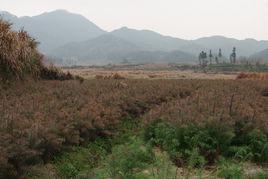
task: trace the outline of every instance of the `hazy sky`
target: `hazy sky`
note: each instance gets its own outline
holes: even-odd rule
[[[30,16],[58,9],[65,9],[71,12],[78,13],[86,17],[105,30],[110,31],[125,26],[138,29],[148,29],[156,31],[165,35],[169,35],[181,38],[189,39],[193,39],[205,36],[220,35],[242,39],[247,38],[255,38],[261,40],[268,40],[268,0],[0,0],[0,9],[8,11],[19,16]]]

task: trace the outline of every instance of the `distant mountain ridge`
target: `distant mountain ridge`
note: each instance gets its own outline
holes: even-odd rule
[[[183,46],[188,44],[189,42],[186,40],[161,35],[161,34],[152,31],[146,30],[138,30],[127,28],[128,27],[125,27],[109,32],[113,35],[121,38],[131,42],[141,47],[145,50],[158,50],[169,51],[176,50]]]
[[[263,50],[252,55],[251,56],[252,59],[260,60],[264,60],[264,61],[268,62],[268,49],[264,49],[266,50]]]
[[[106,32],[83,16],[63,10],[54,11],[31,17],[26,16],[22,17],[18,17],[8,12],[4,11],[0,12],[0,17],[13,23],[13,28],[16,30],[23,28],[27,31],[40,42],[40,51],[47,55],[63,59],[75,59],[78,61],[94,63],[95,62],[119,62],[123,60],[138,61],[150,61],[161,62],[174,61],[179,62],[196,60],[200,51],[207,51],[212,50],[214,55],[218,53],[219,48],[221,48],[224,56],[228,58],[233,47],[237,47],[237,56],[250,56],[268,48],[268,41],[258,41],[254,39],[237,40],[237,39],[218,36],[206,37],[194,40],[186,40],[169,36],[165,36],[153,31],[147,30],[138,30],[125,27],[110,32]]]
[[[158,62],[181,62],[192,61],[196,58],[190,54],[184,52],[178,51],[164,52],[166,51],[146,51],[142,48],[132,43],[121,38],[115,36],[111,34],[105,34],[93,39],[86,41],[78,43],[70,43],[55,50],[51,54],[53,57],[67,59],[77,59],[79,65],[90,65],[96,62],[97,64],[118,63],[125,61],[133,63]]]
[[[194,41],[195,43],[200,45],[203,46],[208,49],[212,49],[214,51],[218,50],[219,48],[223,49],[223,53],[227,54],[230,53],[233,47],[236,47],[238,56],[249,56],[253,54],[266,48],[267,48],[268,44],[268,41],[258,41],[254,39],[236,40],[238,39],[224,37],[222,36],[213,36],[211,37],[207,37],[198,39]]]
[[[0,16],[14,24],[13,27],[16,30],[23,28],[27,31],[40,42],[40,50],[44,53],[49,53],[53,50],[70,42],[76,42],[83,41],[87,39],[94,38],[105,33],[106,32],[81,15],[70,13],[64,10],[59,10],[47,13],[36,16],[30,17],[26,16],[22,17],[17,17],[9,13],[5,12],[0,12]]]

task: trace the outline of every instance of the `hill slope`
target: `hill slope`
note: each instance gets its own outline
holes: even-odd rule
[[[109,34],[105,34],[93,39],[87,41],[72,43],[67,44],[55,50],[51,53],[53,57],[54,56],[60,58],[67,59],[67,60],[71,58],[76,60],[84,64],[90,64],[95,62],[99,64],[105,63],[109,63],[118,60],[123,59],[126,54],[132,52],[140,50],[140,48],[133,44],[129,42],[111,35]]]
[[[268,49],[264,49],[266,50],[263,50],[252,55],[251,54],[251,58],[255,59],[259,59],[266,60],[268,63]]]
[[[204,47],[200,45],[198,45],[190,41],[172,37],[162,35],[153,31],[147,30],[140,30],[132,29],[125,27],[118,29],[111,32],[110,33],[115,36],[119,37],[123,39],[131,42],[139,46],[145,50],[150,51],[167,51],[182,50],[186,52],[192,53],[196,53],[200,52],[200,50],[204,49]]]
[[[59,48],[53,51],[52,54],[53,57],[65,59],[63,61],[67,62],[71,60],[75,60],[78,64],[82,64],[86,65],[91,64],[97,64],[118,63],[126,60],[130,62],[136,63],[153,62],[177,62],[175,61],[186,62],[196,58],[190,54],[176,50],[178,51],[165,52],[167,51],[147,51],[140,47],[130,42],[120,38],[114,36],[110,34],[106,34],[87,41],[82,42],[70,43]]]
[[[210,37],[207,37],[194,40],[195,43],[200,45],[203,46],[208,49],[212,49],[214,52],[218,52],[218,50],[220,47],[223,51],[224,55],[228,57],[231,52],[233,47],[236,47],[238,56],[248,56],[252,54],[262,50],[268,48],[268,41],[258,41],[254,39],[237,40],[237,39],[222,37],[224,36],[214,36]]]

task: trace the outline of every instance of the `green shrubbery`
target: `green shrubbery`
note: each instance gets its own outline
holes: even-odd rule
[[[82,172],[88,171],[97,166],[101,160],[102,159],[108,154],[108,150],[110,150],[111,144],[110,139],[99,138],[95,141],[91,143],[86,147],[80,147],[76,148],[76,150],[71,153],[64,153],[58,157],[55,158],[55,167],[58,174],[60,176],[63,178],[74,178],[78,176],[82,176],[86,174]]]
[[[253,177],[256,179],[267,179],[268,177],[268,170],[260,172],[259,172]]]
[[[241,133],[237,133],[231,125],[213,122],[208,122],[204,124],[192,124],[180,126],[173,125],[173,124],[161,121],[155,121],[146,128],[145,135],[145,139],[154,145],[159,146],[170,154],[172,160],[179,166],[187,164],[193,167],[201,167],[205,164],[213,164],[222,156],[246,160],[251,159],[257,162],[267,162],[268,160],[267,135],[260,130],[254,129],[250,129]]]
[[[218,176],[227,179],[241,179],[245,178],[245,173],[241,164],[237,164],[226,160],[225,159],[221,159],[219,162]]]
[[[141,139],[136,137],[133,137],[125,144],[115,146],[112,150],[112,152],[105,161],[104,163],[104,167],[100,170],[96,172],[95,177],[98,178],[128,178],[134,176],[135,173],[138,173],[150,165],[153,161],[153,155],[152,148],[148,145],[144,143]]]

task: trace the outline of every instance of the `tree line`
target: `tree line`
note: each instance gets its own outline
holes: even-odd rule
[[[222,53],[222,49],[219,49],[218,53],[217,55],[213,55],[212,50],[209,51],[209,54],[206,54],[208,53],[204,51],[200,52],[199,57],[199,65],[203,67],[209,66],[207,65],[210,64],[210,65],[214,63],[214,64],[218,64],[222,63],[223,57]],[[233,47],[232,53],[230,55],[229,59],[231,64],[236,64],[237,62],[237,60],[236,47]]]

